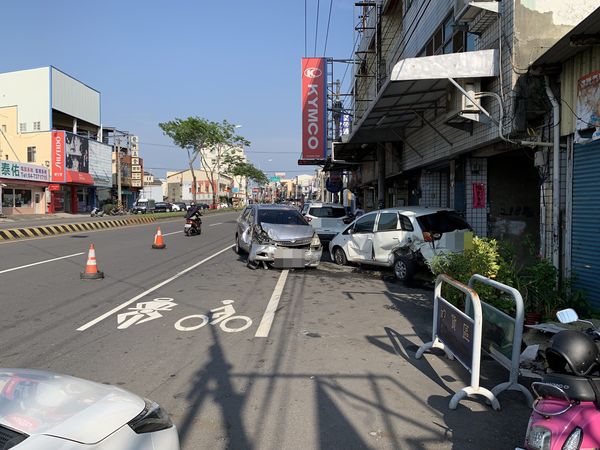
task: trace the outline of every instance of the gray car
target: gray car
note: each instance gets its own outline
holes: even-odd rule
[[[254,204],[246,207],[238,219],[235,234],[235,252],[240,253],[248,253],[248,262],[250,266],[255,265],[262,262],[280,268],[317,267],[320,261],[322,253],[322,246],[318,236],[311,225],[304,218],[296,208],[284,205],[260,204]]]

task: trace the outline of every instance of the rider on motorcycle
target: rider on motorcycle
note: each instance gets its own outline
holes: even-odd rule
[[[185,218],[188,219],[199,219],[202,214],[201,210],[203,209],[199,206],[192,204],[190,208],[187,212]]]

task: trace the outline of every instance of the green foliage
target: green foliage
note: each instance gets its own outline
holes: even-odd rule
[[[476,273],[492,279],[497,279],[498,274],[506,270],[503,268],[507,265],[500,254],[498,241],[494,239],[489,239],[474,237],[472,248],[468,249],[461,253],[449,253],[436,256],[431,263],[431,270],[435,276],[444,273],[461,282],[467,284],[472,275]],[[507,305],[500,295],[492,288],[478,285],[476,290],[482,299],[487,302],[504,309]],[[444,286],[443,297],[458,307],[463,307],[464,297],[463,293],[449,286]]]
[[[522,295],[527,312],[540,312],[544,318],[553,319],[556,311],[562,308],[574,307],[580,315],[588,317],[593,313],[582,292],[574,291],[572,277],[560,281],[559,272],[549,261],[536,257],[532,258],[532,263],[521,265],[515,259],[515,251],[508,242],[476,237],[473,241],[473,247],[461,253],[451,253],[435,257],[431,265],[431,269],[435,276],[444,273],[467,285],[472,275],[477,273],[517,289]],[[507,312],[513,308],[513,302],[505,297],[502,292],[478,283],[475,288],[482,300]],[[464,294],[448,286],[443,289],[443,297],[459,307],[463,306]],[[524,243],[532,252],[537,249],[525,238]]]

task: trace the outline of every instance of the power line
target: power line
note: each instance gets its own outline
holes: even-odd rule
[[[315,34],[314,53],[315,58],[316,56],[317,42],[318,28],[319,20],[320,0],[317,0],[317,6],[316,19]]]
[[[259,151],[249,150],[247,151],[251,154],[271,154],[275,155],[280,154],[297,154],[300,152],[288,151],[290,152],[280,151],[275,152],[263,151]],[[176,148],[180,149],[183,148],[175,145],[144,142],[140,142],[140,145],[155,146],[159,147]]]
[[[327,52],[326,53],[328,37],[330,24],[331,18],[332,6],[333,0],[330,0],[329,12],[328,16],[328,20],[326,32],[326,36],[325,40],[323,56],[326,56]]]
[[[305,0],[304,3],[304,57],[307,57],[307,0]]]

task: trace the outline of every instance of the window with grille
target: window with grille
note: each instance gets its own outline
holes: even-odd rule
[[[27,128],[26,123],[20,123],[19,126],[19,131],[22,133],[27,131]]]
[[[33,122],[33,130],[36,131],[40,131],[41,129],[41,122],[39,121],[35,121],[37,122]]]

